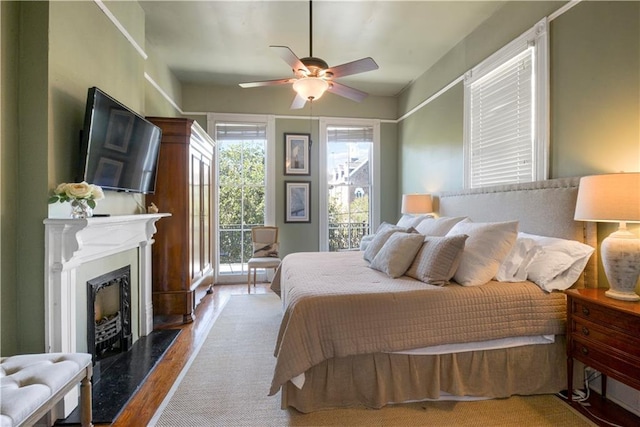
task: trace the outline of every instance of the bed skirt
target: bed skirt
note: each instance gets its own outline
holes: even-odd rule
[[[566,341],[564,335],[557,335],[554,344],[532,345],[504,349],[479,351],[452,354],[423,356],[382,353],[369,354],[330,359],[315,366],[305,373],[305,384],[301,390],[289,381],[282,388],[281,408],[292,407],[304,413],[328,409],[355,407],[380,408],[388,404],[441,398],[441,391],[454,396],[464,396],[494,398],[504,398],[514,395],[527,395],[556,393],[566,389]],[[582,372],[574,372],[575,384],[581,389]]]

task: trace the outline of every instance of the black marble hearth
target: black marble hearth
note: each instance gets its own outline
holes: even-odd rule
[[[147,336],[139,338],[129,351],[101,360],[100,379],[92,385],[93,423],[108,424],[115,420],[130,399],[140,387],[181,331],[177,329],[166,329],[164,330],[155,330]],[[77,407],[66,419],[57,421],[55,425],[71,425],[80,424],[80,412]]]

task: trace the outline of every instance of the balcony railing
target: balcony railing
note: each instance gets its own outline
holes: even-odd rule
[[[361,240],[364,235],[369,234],[369,222],[363,222],[361,223],[329,223],[329,251],[334,251],[358,248]]]
[[[239,228],[231,228],[234,226],[225,226],[220,232],[220,273],[246,273],[246,269],[245,264],[251,256],[252,251],[251,236],[250,229],[245,229],[244,232]],[[359,247],[362,236],[369,234],[370,226],[368,222],[360,223],[329,223],[329,250],[333,251],[353,249]]]

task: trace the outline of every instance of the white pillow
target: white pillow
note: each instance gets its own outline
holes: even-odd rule
[[[578,241],[519,233],[519,237],[532,238],[539,250],[527,268],[528,279],[539,285],[544,290],[550,292],[554,290],[565,290],[572,286],[578,279],[595,249]]]
[[[508,255],[501,264],[495,277],[496,280],[504,282],[521,282],[527,280],[527,268],[539,250],[534,240],[530,238],[521,237],[518,234],[516,241]]]
[[[396,232],[389,237],[375,256],[370,265],[371,268],[384,272],[390,277],[395,278],[402,276],[411,265],[418,251],[422,246],[424,237],[416,233],[406,233]]]
[[[419,224],[426,218],[430,218],[433,216],[424,214],[422,215],[417,215],[403,214],[399,221],[396,224],[397,226],[406,228],[415,227]]]
[[[430,217],[422,220],[418,225],[414,226],[419,233],[428,236],[445,236],[455,224],[467,218],[465,217],[442,217],[436,218]]]
[[[489,282],[496,274],[500,265],[511,249],[515,242],[517,236],[518,222],[516,221],[489,223],[475,223],[466,220],[456,223],[446,235],[450,236],[464,234],[468,235],[458,269],[454,275],[454,280],[462,286],[477,286]]]

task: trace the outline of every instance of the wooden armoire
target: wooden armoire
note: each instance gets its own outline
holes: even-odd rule
[[[213,232],[214,168],[215,142],[193,119],[148,117],[147,119],[162,129],[162,136],[155,193],[146,197],[147,206],[154,202],[160,212],[172,214],[156,224],[157,230],[152,247],[153,302],[154,315],[182,315],[184,324],[193,321],[196,302],[196,288],[213,284]]]

